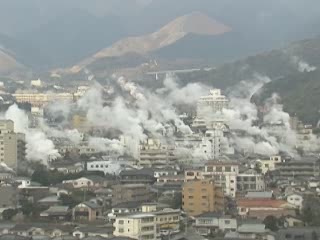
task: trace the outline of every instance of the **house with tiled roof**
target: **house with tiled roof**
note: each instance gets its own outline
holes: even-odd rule
[[[237,202],[237,206],[238,214],[243,217],[255,217],[260,219],[264,219],[266,216],[271,215],[278,217],[291,214],[295,216],[295,207],[291,204],[284,200],[270,199],[238,199]]]

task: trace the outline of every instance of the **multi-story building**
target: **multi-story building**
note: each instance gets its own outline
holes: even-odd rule
[[[15,169],[17,169],[18,165],[18,163],[24,160],[25,158],[25,135],[21,133],[15,133],[14,130],[14,122],[10,120],[1,120],[0,123],[0,162],[6,163],[5,164],[9,167]]]
[[[160,141],[153,139],[148,139],[148,140],[140,145],[139,158],[139,165],[142,166],[146,167],[163,166],[167,166],[172,164],[176,162],[177,160],[177,156],[175,156],[174,152],[175,148],[172,146],[167,145],[163,145]]]
[[[221,109],[227,108],[229,102],[226,96],[222,95],[220,89],[214,89],[210,90],[210,95],[200,97],[200,98],[197,103],[197,117],[200,118],[204,118],[213,113],[214,113],[218,112],[223,110]]]
[[[112,206],[117,205],[121,203],[130,202],[150,202],[153,198],[153,194],[150,190],[148,186],[144,184],[126,184],[120,185],[115,185],[113,186],[112,201]]]
[[[117,216],[115,221],[113,225],[114,226],[114,230],[113,235],[117,236],[126,237],[139,240],[153,240],[157,239],[156,219],[156,215],[155,215],[151,213],[139,213],[135,214],[121,216]]]
[[[239,192],[258,191],[264,191],[265,189],[265,183],[263,175],[258,173],[255,171],[251,169],[243,173],[238,174],[237,177],[237,191]]]
[[[183,187],[182,206],[184,210],[188,214],[192,216],[196,216],[206,212],[210,212],[222,210],[224,209],[224,198],[223,191],[220,186],[217,186],[213,180],[195,180],[197,181],[192,181],[184,183]]]
[[[295,160],[278,163],[276,163],[275,168],[277,172],[277,177],[282,178],[290,179],[301,178],[305,178],[318,177],[320,174],[320,163],[318,160],[314,159],[306,159],[302,160]]]
[[[237,188],[237,176],[239,173],[239,164],[235,162],[227,161],[209,161],[205,166],[204,172],[201,174],[206,178],[210,178],[214,179],[216,184],[220,185],[224,191],[225,195],[229,196],[234,197],[236,196]]]
[[[72,93],[15,93],[13,95],[18,103],[29,103],[33,106],[43,107],[44,106],[51,102],[60,101],[73,101],[74,97]]]

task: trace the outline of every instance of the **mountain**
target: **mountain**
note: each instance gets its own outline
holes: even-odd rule
[[[88,65],[100,60],[101,59],[111,57],[119,57],[134,53],[144,55],[151,53],[157,50],[176,43],[187,35],[191,34],[199,36],[219,36],[231,31],[231,28],[223,24],[218,22],[199,12],[196,12],[191,14],[185,15],[174,20],[163,27],[159,30],[150,34],[134,37],[125,38],[115,43],[111,46],[100,51],[91,57],[86,59],[82,62],[71,69],[72,72],[78,72],[83,68]]]
[[[258,94],[254,95],[252,99],[257,105],[262,105],[265,100],[271,97],[274,93],[278,94],[285,110],[292,115],[296,115],[306,123],[316,125],[320,118],[319,106],[320,98],[320,37],[316,38],[295,42],[283,48],[269,51],[226,64],[224,64],[210,71],[206,70],[190,73],[179,74],[180,80],[185,84],[197,81],[207,84],[214,87],[221,88],[227,91],[240,82],[244,80],[254,81],[258,78],[265,80],[270,80],[270,82],[265,84]]]
[[[0,49],[0,75],[2,74],[6,74],[18,69],[20,66],[20,64],[11,56],[4,51]]]

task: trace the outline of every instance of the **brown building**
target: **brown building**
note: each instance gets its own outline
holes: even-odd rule
[[[115,185],[113,186],[112,201],[112,205],[114,206],[121,203],[132,202],[149,202],[153,200],[154,195],[150,190],[148,185],[142,184],[126,184],[122,185]]]
[[[208,212],[212,212],[222,210],[224,209],[224,201],[223,192],[221,187],[215,185],[214,180],[199,180],[195,181],[185,182],[183,186],[182,205],[184,210],[187,214],[191,216],[196,216]]]

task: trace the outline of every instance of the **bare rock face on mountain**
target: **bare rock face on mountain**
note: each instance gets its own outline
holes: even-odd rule
[[[86,66],[102,58],[111,57],[117,57],[132,53],[137,53],[143,55],[173,44],[177,42],[189,34],[212,36],[221,35],[230,31],[231,31],[231,28],[210,18],[204,14],[196,12],[178,18],[166,25],[156,32],[146,35],[134,37],[128,37],[117,42],[111,46],[100,51],[93,56],[74,66],[70,71],[76,73]]]

